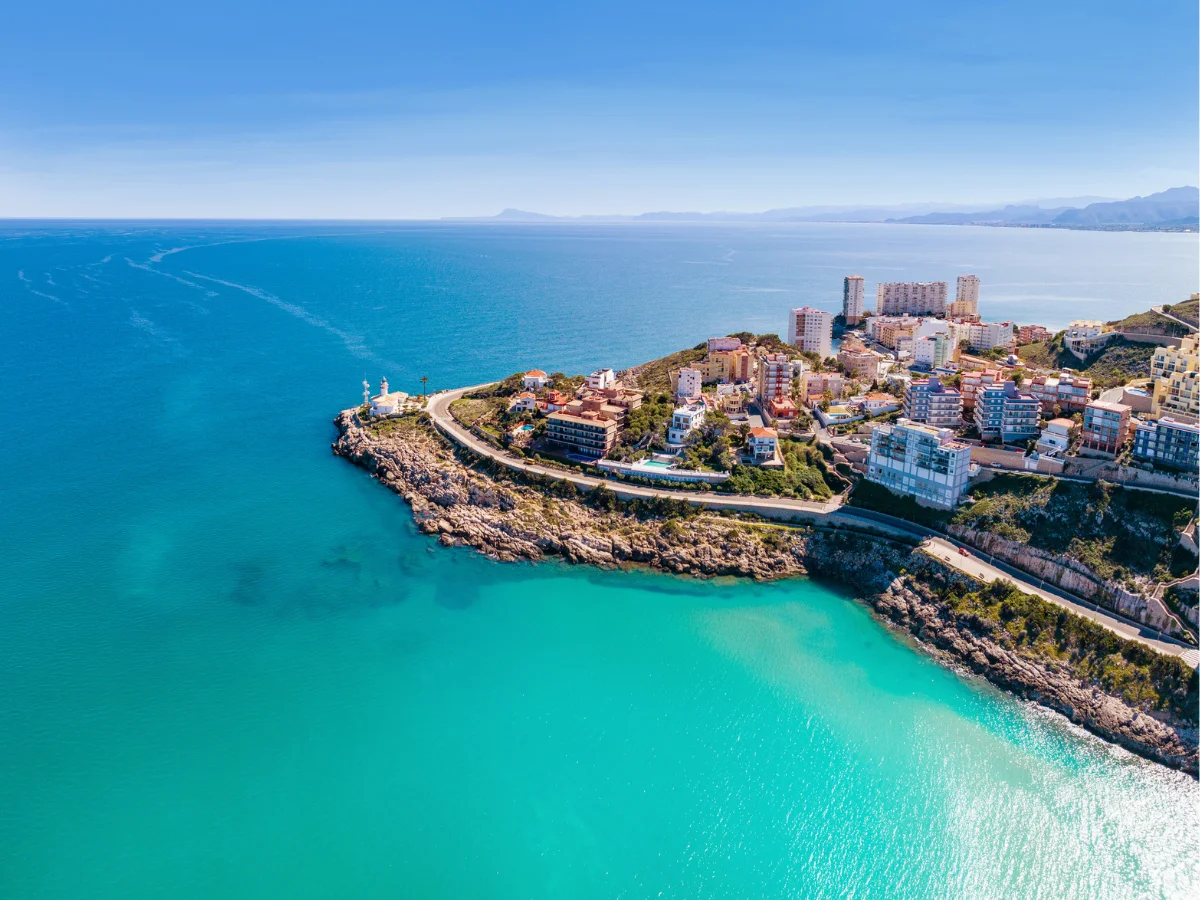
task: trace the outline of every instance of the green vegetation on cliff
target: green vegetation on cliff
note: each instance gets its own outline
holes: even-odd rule
[[[1137,708],[1169,712],[1193,724],[1197,719],[1197,671],[1178,657],[1163,655],[1140,643],[1123,639],[1099,624],[1017,589],[1011,582],[997,581],[979,590],[968,590],[964,583],[955,581],[940,588],[939,596],[958,617],[977,620],[998,644],[1056,668],[1064,666],[1077,678],[1094,685]]]
[[[1190,561],[1179,551],[1176,529],[1185,525],[1194,510],[1194,501],[1178,496],[1126,489],[1103,482],[1085,484],[1032,475],[1001,474],[972,488],[968,496],[976,502],[951,512],[930,509],[864,480],[855,487],[850,504],[898,516],[938,530],[957,525],[986,532],[1080,562],[1102,578],[1121,580],[1140,575],[1160,582],[1185,574]]]
[[[1174,317],[1189,323],[1194,327],[1200,327],[1200,300],[1190,299],[1180,303],[1164,306],[1164,312],[1170,313]]]
[[[647,392],[671,392],[669,372],[702,360],[707,354],[707,341],[695,346],[633,367],[627,371],[636,378],[638,389]]]

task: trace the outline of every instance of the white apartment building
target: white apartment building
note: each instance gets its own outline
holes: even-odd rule
[[[698,369],[686,367],[679,370],[676,391],[676,399],[689,400],[699,398],[701,394],[702,374]]]
[[[994,323],[966,322],[955,322],[952,331],[956,342],[966,341],[973,350],[988,350],[1000,347],[1005,347],[1013,343],[1015,336],[1014,324],[1010,322]]]
[[[956,297],[949,310],[951,316],[968,318],[978,316],[979,292],[980,281],[977,275],[958,275]]]
[[[789,318],[788,342],[806,352],[815,352],[823,359],[832,355],[832,337],[833,313],[805,306],[791,310]]]
[[[611,387],[615,384],[616,380],[615,372],[610,368],[603,368],[595,371],[587,376],[586,383],[589,388],[600,389]]]
[[[897,282],[895,283],[880,283],[877,287],[876,313],[880,315],[945,315],[947,308],[947,298],[948,288],[946,282]]]
[[[668,443],[673,444],[683,444],[688,436],[703,425],[705,413],[705,405],[701,403],[691,403],[675,409],[672,416],[671,424],[668,430]]]
[[[971,450],[969,445],[956,441],[951,430],[915,423],[901,418],[895,425],[878,427],[872,433],[871,446],[868,458],[867,479],[897,493],[914,497],[930,505],[951,510],[967,488]]]
[[[931,369],[941,368],[947,366],[953,362],[957,343],[948,334],[938,333],[933,336],[914,340],[913,345],[913,363],[926,366]]]
[[[1085,357],[1107,339],[1101,336],[1106,334],[1105,326],[1103,322],[1092,320],[1076,320],[1070,324],[1064,335],[1063,342],[1065,347],[1074,354],[1081,358]]]
[[[859,324],[865,315],[865,290],[864,279],[858,275],[851,275],[844,278],[843,305],[843,314],[846,325],[851,326]]]

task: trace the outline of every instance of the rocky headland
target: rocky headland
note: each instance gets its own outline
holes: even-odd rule
[[[448,546],[469,546],[499,561],[538,560],[548,556],[604,567],[646,566],[672,573],[706,577],[732,575],[760,579],[813,575],[840,581],[871,606],[884,623],[910,636],[942,663],[973,673],[1014,694],[1054,710],[1093,733],[1147,758],[1198,775],[1196,722],[1178,713],[1194,701],[1195,676],[1176,660],[1166,661],[1167,677],[1159,676],[1158,695],[1172,690],[1171,703],[1130,700],[1131,691],[1106,690],[1091,656],[1085,662],[1060,652],[1036,650],[1014,638],[1013,627],[960,600],[983,587],[913,547],[882,536],[813,527],[790,527],[732,514],[699,511],[675,500],[620,502],[610,490],[581,495],[567,482],[528,481],[467,456],[447,442],[423,416],[362,423],[353,409],[335,419],[339,435],[332,448],[336,454],[361,467],[408,502],[418,528]]]

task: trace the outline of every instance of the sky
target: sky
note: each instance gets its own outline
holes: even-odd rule
[[[928,202],[984,205],[1043,197],[1141,195],[1198,181],[1198,16],[1196,0],[1143,3],[1063,0],[833,2],[513,2],[261,3],[256,0],[181,5],[41,1],[7,5],[0,34],[0,217],[418,218],[489,215],[508,207],[565,215]]]

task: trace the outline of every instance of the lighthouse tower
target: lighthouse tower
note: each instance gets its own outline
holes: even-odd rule
[[[381,378],[381,383],[380,390],[381,396],[386,396],[389,392],[389,386],[386,377]]]

